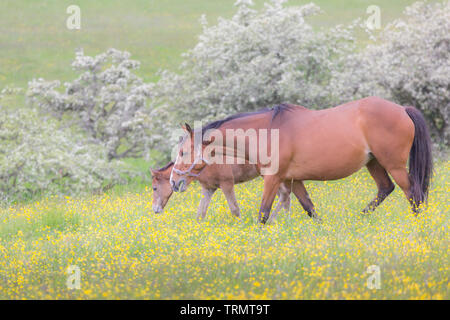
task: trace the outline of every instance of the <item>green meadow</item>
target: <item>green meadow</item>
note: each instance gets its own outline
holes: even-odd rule
[[[156,80],[158,69],[168,69],[175,70],[181,60],[181,54],[195,45],[197,35],[201,32],[200,15],[205,14],[210,24],[216,23],[218,17],[231,17],[235,11],[234,0],[165,0],[161,1],[149,0],[117,1],[119,0],[76,1],[58,0],[3,0],[0,9],[0,89],[6,85],[25,86],[30,79],[41,77],[48,79],[69,80],[74,76],[70,64],[77,48],[83,48],[87,54],[93,55],[101,53],[111,47],[129,51],[135,59],[141,61],[140,76],[149,81]],[[381,12],[382,25],[401,15],[403,8],[415,1],[407,0],[390,1],[386,0],[364,0],[358,1],[318,0],[313,2],[320,6],[324,13],[313,18],[311,22],[317,27],[348,23],[357,18],[367,18],[366,10],[369,5],[379,5]],[[69,16],[66,12],[67,6],[77,4],[81,10],[81,30],[69,30],[66,26],[66,21]],[[288,4],[295,5],[305,4],[312,1],[291,0]],[[255,1],[256,6],[261,6],[264,1]]]
[[[96,195],[80,198],[50,197],[29,204],[0,209],[0,299],[277,299],[449,299],[449,197],[450,161],[437,164],[428,206],[417,218],[412,215],[408,202],[398,186],[373,214],[363,215],[359,212],[376,195],[376,187],[366,168],[346,179],[330,182],[307,182],[306,187],[323,221],[320,225],[310,218],[293,198],[291,211],[281,213],[273,224],[262,227],[257,224],[257,212],[262,192],[261,178],[236,186],[236,193],[242,216],[239,220],[232,216],[221,191],[215,194],[205,221],[198,223],[194,217],[201,195],[199,184],[195,184],[183,193],[173,195],[164,213],[154,214],[151,208],[152,188],[138,192]],[[69,265],[80,269],[80,287],[76,290],[67,285]],[[378,271],[379,283],[369,281]]]

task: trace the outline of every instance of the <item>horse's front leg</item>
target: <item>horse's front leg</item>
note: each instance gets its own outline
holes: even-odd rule
[[[259,221],[264,225],[269,218],[272,205],[281,182],[277,176],[273,175],[264,176],[264,188],[262,200],[260,209],[259,214]]]
[[[235,195],[234,188],[234,182],[232,181],[228,181],[226,182],[221,184],[220,187],[222,190],[225,196],[232,214],[239,218],[241,217],[240,213],[240,209],[237,202]]]
[[[214,189],[202,187],[202,195],[203,195],[198,208],[197,216],[197,220],[204,219],[206,215],[211,199],[214,193],[217,189]]]

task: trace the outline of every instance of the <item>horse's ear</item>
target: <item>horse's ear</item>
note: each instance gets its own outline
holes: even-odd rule
[[[189,124],[185,123],[184,125],[181,125],[182,129],[189,133],[192,137],[193,132],[192,129]]]
[[[203,146],[207,146],[213,142],[213,139],[211,139],[207,141],[203,140],[202,142]]]
[[[193,131],[192,130],[192,129],[188,123],[185,123],[186,130],[187,130],[191,135]]]
[[[150,171],[152,178],[158,178],[160,174],[161,173],[157,170],[150,168]]]

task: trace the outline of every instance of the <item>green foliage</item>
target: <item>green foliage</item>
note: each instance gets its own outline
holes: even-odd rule
[[[156,104],[169,113],[166,117],[174,124],[184,121],[200,120],[205,121],[224,117],[233,113],[251,111],[283,102],[291,102],[311,108],[325,108],[367,96],[378,95],[403,105],[412,105],[420,109],[427,118],[436,141],[449,145],[450,87],[450,51],[448,35],[450,31],[450,6],[448,1],[437,3],[419,2],[406,9],[404,18],[387,25],[377,36],[374,43],[357,51],[355,47],[356,21],[346,26],[318,29],[312,27],[305,18],[321,12],[314,4],[288,7],[280,0],[272,0],[261,9],[253,9],[250,1],[237,1],[238,11],[231,19],[220,19],[217,25],[208,26],[205,16],[201,20],[203,31],[196,46],[183,55],[184,60],[177,72],[163,71],[155,89]],[[164,136],[169,137],[169,132],[166,126],[160,130]]]
[[[450,1],[436,2],[418,2],[406,9],[404,17],[386,26],[376,38],[375,42],[360,52],[349,56],[344,72],[336,74],[333,84],[343,101],[369,95],[380,95],[406,106],[411,105],[421,110],[427,119],[430,128],[435,140],[448,146],[450,141],[450,39]]]
[[[202,21],[203,31],[196,46],[185,54],[183,62],[178,73],[164,71],[156,89],[162,100],[175,115],[175,119],[210,119],[224,116],[241,111],[250,111],[287,101],[315,108],[327,106],[330,102],[330,91],[327,87],[329,83],[332,70],[339,67],[341,58],[354,49],[351,28],[339,27],[317,31],[305,19],[317,14],[321,11],[315,4],[287,7],[282,1],[272,0],[259,10],[251,8],[252,1],[237,1],[238,11],[231,19],[220,19],[217,25],[209,26],[203,16]]]
[[[106,52],[93,57],[84,55],[83,51],[78,51],[71,67],[81,75],[73,81],[65,83],[65,89],[63,93],[59,92],[60,81],[46,81],[42,79],[32,80],[29,84],[27,95],[32,103],[63,121],[75,121],[94,142],[103,145],[107,150],[109,159],[119,159],[127,157],[141,157],[149,150],[149,146],[157,135],[152,136],[152,114],[148,102],[152,92],[152,85],[145,83],[132,72],[140,66],[139,61],[131,60],[129,52],[123,52],[111,48]]]
[[[120,182],[120,173],[124,171],[124,165],[118,161],[111,162],[107,160],[106,150],[102,146],[86,141],[83,135],[62,127],[53,119],[40,117],[37,111],[32,109],[19,109],[11,110],[0,106],[0,201],[5,202],[29,199],[36,196],[50,193],[77,194],[88,191],[99,191],[108,185]]]

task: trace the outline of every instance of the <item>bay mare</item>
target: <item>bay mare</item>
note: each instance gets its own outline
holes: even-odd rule
[[[182,187],[186,189],[189,184],[196,179],[202,185],[202,198],[199,205],[197,213],[197,219],[204,219],[206,215],[211,199],[217,189],[221,189],[225,196],[230,209],[233,215],[240,218],[240,210],[235,196],[234,185],[252,180],[259,176],[256,166],[251,164],[234,164],[228,165],[212,164],[203,168],[198,174],[191,175],[187,175],[185,184]],[[153,201],[152,206],[155,213],[161,213],[169,200],[173,192],[170,182],[170,177],[174,163],[170,162],[160,169],[150,169],[152,177],[153,197]],[[290,185],[281,184],[278,191],[279,200],[275,212],[271,217],[272,221],[282,208],[289,212],[290,206]]]
[[[324,110],[310,110],[304,107],[290,104],[283,104],[257,112],[235,115],[209,124],[201,129],[202,138],[208,130],[219,130],[224,138],[222,147],[226,148],[226,129],[257,129],[279,129],[279,144],[278,171],[274,174],[264,175],[264,189],[259,214],[260,222],[265,223],[269,217],[273,201],[280,184],[292,182],[292,191],[310,217],[318,218],[315,208],[303,184],[304,180],[333,180],[345,178],[366,166],[378,188],[377,196],[364,208],[363,212],[373,211],[395,188],[390,176],[402,190],[412,206],[413,213],[417,214],[420,205],[426,201],[432,173],[432,158],[430,137],[423,114],[413,107],[405,107],[377,97],[369,97]],[[194,154],[194,131],[187,126],[186,130],[191,137],[181,143],[178,156],[172,171],[171,182],[173,188],[176,192],[185,179],[186,172],[198,172],[207,166],[208,159],[201,153],[200,161],[190,165],[180,160],[185,153]],[[214,141],[202,139],[202,151]],[[256,167],[259,172],[263,165],[258,161]],[[406,167],[409,157],[409,173]],[[247,152],[246,161],[250,158]]]

